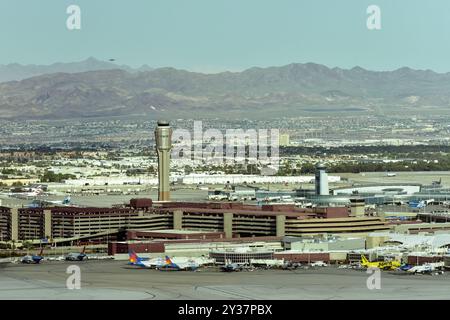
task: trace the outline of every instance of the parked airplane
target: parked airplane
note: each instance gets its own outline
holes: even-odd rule
[[[184,262],[180,263],[174,263],[167,255],[165,258],[165,264],[156,268],[162,271],[194,271],[198,269],[199,265],[199,264],[193,261]]]
[[[71,206],[71,198],[70,196],[66,196],[63,200],[40,200],[36,199],[31,202],[28,206],[30,208],[39,208],[46,207],[50,205],[56,205],[67,206]]]
[[[87,254],[86,256],[85,251],[86,247],[84,247],[82,251],[83,252],[77,253],[70,253],[64,258],[68,261],[83,261],[88,259]]]
[[[395,270],[401,267],[401,262],[399,261],[394,260],[390,261],[384,261],[372,262],[368,261],[366,257],[363,255],[361,255],[361,265],[366,268],[376,268],[384,270]]]
[[[275,201],[279,201],[281,200],[281,196],[269,196],[271,197],[266,197],[265,196],[264,201],[268,202]]]
[[[165,263],[164,259],[160,258],[151,259],[147,258],[139,257],[133,250],[129,250],[129,264],[132,265],[138,266],[144,268],[155,268],[162,267]]]
[[[407,271],[407,272],[415,274],[431,274],[436,271],[439,273],[443,273],[443,271],[442,270],[438,270],[443,266],[443,263],[429,263],[422,265],[413,267],[408,270]]]
[[[36,187],[33,187],[15,188],[10,189],[10,192],[3,194],[11,197],[28,199],[29,198],[33,198],[44,194],[44,192],[40,186]]]
[[[360,262],[363,267],[368,268],[380,268],[380,262],[372,262],[368,261],[368,259],[362,253],[361,258],[361,262]]]
[[[244,268],[245,263],[232,263],[231,260],[226,260],[225,263],[225,265],[221,267],[221,270],[225,272],[233,272],[242,271]]]
[[[424,274],[431,274],[433,270],[432,266],[430,265],[423,265],[419,266],[415,266],[411,268],[408,270],[406,271],[415,274],[419,274],[417,273]]]
[[[38,264],[44,259],[43,255],[43,251],[44,249],[42,246],[40,253],[37,255],[29,255],[22,257],[21,262],[21,263],[32,264]]]
[[[412,208],[418,208],[416,209],[424,208],[426,205],[425,201],[421,200],[422,201],[411,201],[409,202],[409,206]]]
[[[129,250],[129,264],[132,265],[140,265],[141,263],[141,262],[149,260],[146,258],[142,258],[137,255],[134,250]],[[144,266],[146,265],[141,265]]]
[[[408,264],[404,264],[398,268],[402,271],[409,271],[413,266]]]
[[[46,191],[46,187],[42,185],[30,185],[32,186],[23,187],[19,187],[11,188],[8,192],[4,192],[0,193],[0,195],[17,198],[22,199],[30,199],[42,196],[55,195],[59,195],[59,193]]]
[[[64,198],[63,200],[59,200],[45,201],[51,204],[62,205],[66,206],[71,204],[71,199],[70,195],[65,197]]]

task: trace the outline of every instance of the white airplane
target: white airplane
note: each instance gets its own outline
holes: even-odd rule
[[[164,271],[168,271],[195,270],[207,261],[199,263],[192,259],[185,261],[174,261],[167,256],[163,259],[164,258],[157,258],[151,259],[139,257],[133,250],[129,250],[129,264],[137,266],[144,268],[152,268]]]
[[[129,264],[145,268],[155,268],[163,265],[164,263],[164,259],[160,258],[151,259],[139,257],[133,250],[129,250]]]
[[[54,195],[59,196],[64,195],[63,193],[59,192],[54,192],[44,191],[44,188],[40,185],[31,185],[33,186],[12,188],[7,192],[0,192],[0,196],[4,196],[17,198],[22,199],[31,199],[44,196]]]
[[[423,265],[417,266],[415,266],[407,270],[407,272],[415,274],[431,274],[439,269],[443,266],[443,263],[428,263]]]
[[[186,262],[175,263],[167,256],[166,255],[164,265],[157,267],[158,270],[163,271],[193,271],[197,270],[200,266],[196,261],[190,260]]]
[[[23,188],[19,189],[11,189],[10,192],[6,193],[9,197],[25,198],[36,197],[44,194],[44,191],[40,188]]]
[[[65,196],[63,200],[54,200],[46,201],[47,203],[59,205],[67,206],[71,204],[71,197],[69,196]]]
[[[228,200],[228,196],[223,194],[219,194],[215,195],[210,195],[208,196],[208,200],[219,200],[217,201],[224,200]]]
[[[27,206],[30,208],[37,208],[44,207],[49,205],[66,206],[73,206],[71,202],[71,200],[70,196],[66,196],[63,200],[37,200],[39,199],[32,200],[34,201]]]
[[[281,196],[272,196],[270,197],[266,197],[262,200],[265,202],[277,202],[281,200]]]

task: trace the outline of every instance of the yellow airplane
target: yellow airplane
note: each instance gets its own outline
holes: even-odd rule
[[[363,255],[361,255],[361,265],[366,268],[376,268],[384,270],[395,270],[397,269],[401,266],[401,262],[396,260],[388,261],[372,262],[368,261],[366,257]]]

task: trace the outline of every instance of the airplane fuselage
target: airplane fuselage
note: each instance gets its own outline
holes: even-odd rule
[[[21,259],[22,264],[23,263],[28,264],[39,264],[43,259],[43,257],[39,256],[26,256]]]

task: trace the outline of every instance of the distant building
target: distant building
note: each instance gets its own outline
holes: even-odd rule
[[[289,134],[280,134],[279,139],[279,145],[282,146],[289,146],[290,144],[290,138]]]

